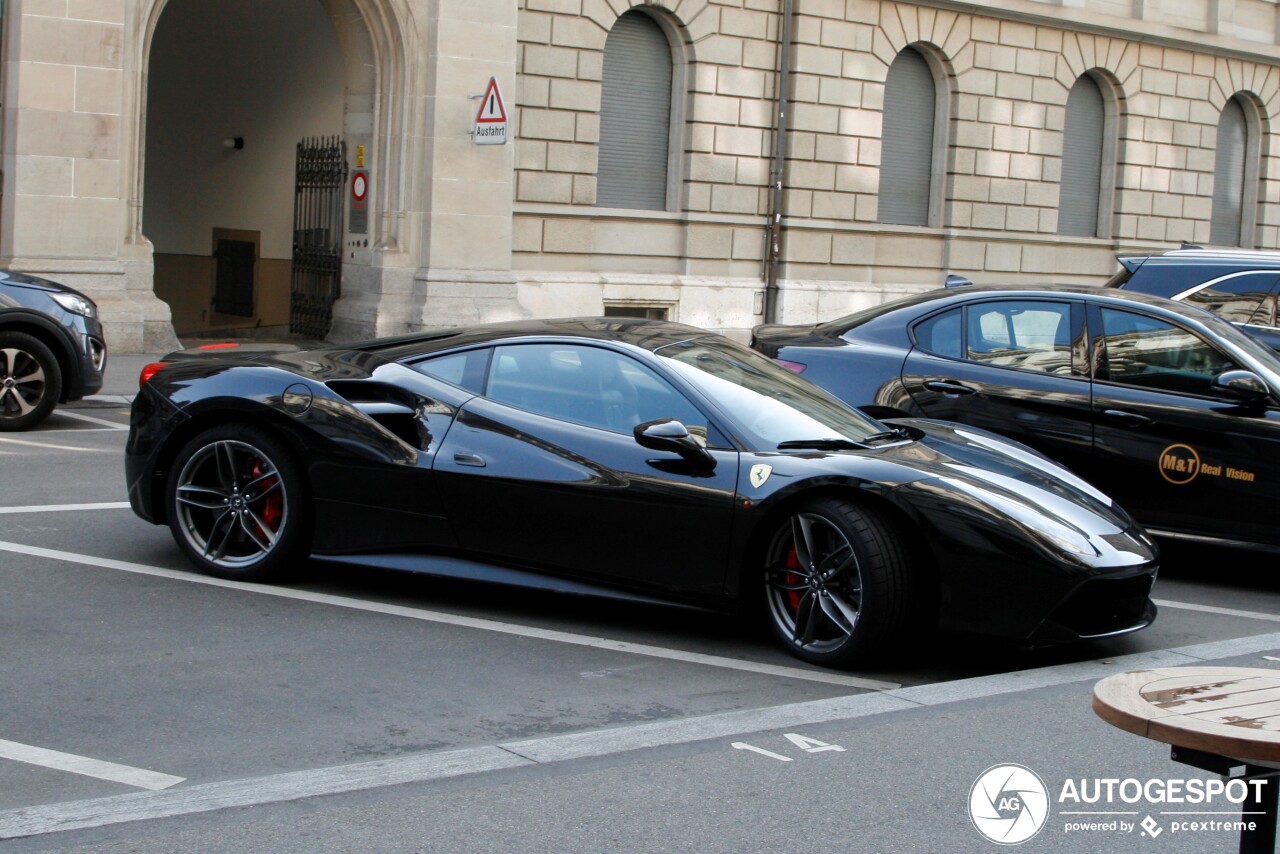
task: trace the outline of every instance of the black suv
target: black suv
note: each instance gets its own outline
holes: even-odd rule
[[[56,403],[77,400],[102,388],[107,353],[101,324],[95,302],[77,291],[51,280],[0,270],[0,431],[24,430],[34,426],[49,415]]]
[[[1210,250],[1188,247],[1159,254],[1117,256],[1122,268],[1105,284],[1112,287],[1152,294],[1193,304],[1219,315],[1244,329],[1273,349],[1280,350],[1280,319],[1277,314],[1278,286],[1280,282],[1280,252],[1236,250]]]

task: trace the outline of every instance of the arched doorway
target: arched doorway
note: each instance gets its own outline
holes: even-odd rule
[[[152,33],[147,68],[142,229],[153,246],[155,293],[171,307],[175,331],[180,335],[252,329],[288,329],[296,162],[299,142],[305,138],[345,139],[348,130],[346,97],[349,39],[341,43],[329,8],[319,0],[169,0],[158,14]]]

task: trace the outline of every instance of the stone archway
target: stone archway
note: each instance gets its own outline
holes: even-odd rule
[[[407,12],[397,0],[242,0],[213,4],[190,0],[154,2],[140,21],[140,84],[137,90],[136,177],[132,184],[130,233],[134,244],[149,250],[155,293],[169,304],[178,333],[256,329],[278,330],[287,325],[295,150],[302,137],[335,136],[346,141],[350,166],[362,166],[371,176],[369,225],[363,234],[346,234],[344,261],[355,269],[372,267],[375,251],[400,245],[399,222],[382,212],[401,208],[405,131],[413,81],[406,74],[406,41],[402,36]],[[227,240],[256,257],[252,300],[236,302],[220,297],[215,247]]]

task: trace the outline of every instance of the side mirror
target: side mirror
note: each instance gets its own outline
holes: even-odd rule
[[[690,433],[686,426],[680,421],[675,419],[661,419],[637,425],[632,432],[638,444],[649,449],[676,453],[697,469],[709,471],[716,466],[715,458],[706,450],[704,443]]]
[[[1260,404],[1269,398],[1270,390],[1264,381],[1257,375],[1250,371],[1244,370],[1230,370],[1214,378],[1211,389],[1216,393],[1232,398],[1244,404]]]

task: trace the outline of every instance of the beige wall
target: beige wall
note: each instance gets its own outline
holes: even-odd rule
[[[235,0],[210,22],[193,25],[210,5],[191,0],[29,1],[5,8],[0,263],[62,279],[99,299],[113,347],[162,347],[173,326],[166,296],[183,286],[164,278],[207,253],[212,227],[262,231],[264,259],[288,257],[293,145],[302,135],[338,132],[366,148],[371,181],[369,233],[347,236],[343,292],[335,314],[339,338],[407,331],[427,324],[599,312],[606,303],[669,305],[678,319],[742,334],[759,320],[781,0],[657,0],[642,6],[665,20],[677,62],[675,188],[668,211],[618,211],[594,207],[604,37],[631,0]],[[1280,105],[1277,5],[1269,0],[1060,0],[988,0],[935,6],[867,0],[796,0],[780,318],[801,323],[936,283],[951,269],[984,280],[1101,280],[1114,269],[1115,251],[1208,241],[1217,117],[1237,93],[1249,103],[1259,131],[1254,246],[1280,248],[1280,198],[1274,118]],[[908,44],[930,54],[945,90],[948,116],[938,219],[932,228],[877,224],[883,83],[890,61]],[[1116,115],[1112,217],[1105,238],[1067,238],[1056,235],[1063,121],[1069,86],[1086,71],[1103,81]],[[468,136],[478,95],[494,75],[507,95],[511,144],[475,147]],[[219,142],[240,135],[246,150],[228,153]],[[208,91],[191,99],[200,68]]]

